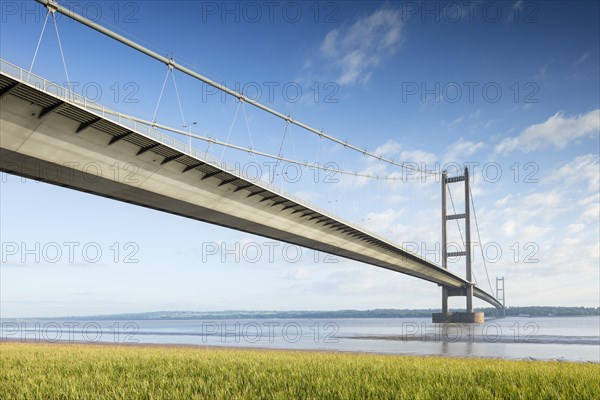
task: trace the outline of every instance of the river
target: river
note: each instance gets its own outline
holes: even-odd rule
[[[63,320],[2,320],[0,334],[2,340],[50,342],[83,342],[169,344],[336,351],[412,355],[436,355],[458,357],[489,357],[494,358],[550,360],[600,363],[600,316],[584,317],[544,317],[540,318],[514,317],[499,319],[491,319],[480,325],[448,324],[444,325],[432,324],[430,318],[395,318],[311,319],[199,320],[121,320],[117,321]]]

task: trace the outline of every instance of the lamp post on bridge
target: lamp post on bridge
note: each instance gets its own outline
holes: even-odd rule
[[[192,152],[192,139],[191,132],[192,134],[191,128],[192,126],[197,124],[196,120],[195,122],[192,123],[187,125],[183,125],[184,130],[185,129],[188,128],[188,133],[191,134],[187,137],[189,137],[189,139],[190,155]]]
[[[335,214],[335,203],[338,203],[338,200],[334,200],[332,201],[328,201],[328,203],[332,205],[332,213]]]

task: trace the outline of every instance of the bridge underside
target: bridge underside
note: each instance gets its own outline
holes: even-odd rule
[[[171,144],[135,130],[124,124],[39,89],[3,72],[0,76],[0,92],[2,99],[0,110],[0,170],[57,185],[282,241],[410,275],[436,283],[446,288],[459,290],[468,284],[464,279],[413,254],[386,240],[277,192],[259,183],[251,181],[206,160],[186,153],[171,140]],[[112,172],[116,161],[120,166],[131,165],[134,175],[116,178]],[[502,307],[491,295],[475,287],[474,295],[497,307]]]

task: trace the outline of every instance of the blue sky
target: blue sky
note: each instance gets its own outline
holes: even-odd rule
[[[507,305],[599,305],[599,124],[599,4],[595,2],[479,2],[467,3],[421,2],[274,2],[218,2],[59,2],[134,39],[231,88],[244,88],[247,95],[344,140],[387,157],[436,169],[449,163],[472,163],[475,206],[492,286],[496,276],[506,276]],[[440,289],[430,283],[342,259],[333,259],[245,234],[3,174],[1,186],[2,252],[0,307],[2,317],[78,315],[160,310],[311,309],[440,307]],[[69,76],[75,90],[112,109],[152,120],[177,127],[193,124],[193,132],[287,157],[380,176],[402,176],[401,169],[377,162],[293,127],[284,134],[284,123],[247,105],[242,106],[181,73],[174,73],[184,115],[182,122],[173,80],[169,75],[158,109],[157,104],[167,67],[61,15],[57,23]],[[303,168],[298,183],[282,175],[282,165],[269,177],[269,160],[212,146],[210,153],[231,163],[260,166],[260,174],[282,188],[435,260],[440,238],[440,187],[435,180],[388,181],[334,176],[335,184]],[[35,1],[2,2],[0,45],[2,59],[29,69],[46,13]],[[48,22],[32,72],[64,84],[66,80],[53,23]],[[480,255],[474,265],[478,285],[490,290]],[[458,208],[463,203],[458,187],[453,192]],[[449,265],[454,272],[464,273],[461,262]],[[451,306],[462,306],[462,299],[452,299]],[[194,145],[205,150],[207,145],[196,139]],[[455,229],[449,240],[461,241]],[[288,175],[298,170],[287,165]]]

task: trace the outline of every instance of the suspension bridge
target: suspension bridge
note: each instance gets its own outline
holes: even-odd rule
[[[62,86],[47,80],[5,60],[0,60],[0,96],[2,100],[0,111],[0,167],[1,171],[108,198],[297,245],[405,274],[437,284],[442,287],[442,313],[434,316],[434,322],[483,322],[483,315],[473,311],[473,297],[479,298],[500,310],[504,309],[503,300],[477,286],[472,280],[470,222],[472,199],[467,168],[461,176],[442,176],[442,267],[366,229],[285,192],[269,183],[247,177],[241,171],[198,149],[173,137],[177,134],[283,161],[302,163],[298,161],[219,141],[108,109]],[[170,70],[176,69],[251,105],[321,137],[384,163],[407,169],[405,164],[377,155],[334,137],[248,98],[162,56],[49,0],[35,0],[48,7],[48,16],[59,12],[167,65]],[[446,242],[446,222],[460,219],[465,219],[465,251],[448,252]],[[461,182],[465,185],[465,212],[447,215],[445,193],[449,184]],[[99,176],[91,178],[84,167],[93,165],[102,170],[109,170],[116,162],[136,167],[135,179]],[[462,277],[447,269],[447,257],[465,257],[466,277]],[[448,313],[449,296],[465,296],[466,313]],[[418,171],[430,176],[433,171]]]

